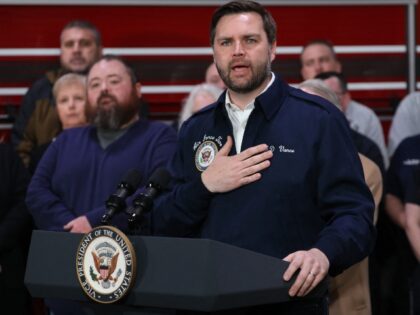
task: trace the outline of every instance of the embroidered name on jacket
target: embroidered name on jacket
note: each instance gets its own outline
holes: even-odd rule
[[[413,166],[420,165],[420,160],[418,159],[408,159],[404,161],[403,164],[407,166]]]
[[[288,153],[295,153],[295,150],[290,148],[285,147],[287,146],[281,145],[279,147],[279,152]]]

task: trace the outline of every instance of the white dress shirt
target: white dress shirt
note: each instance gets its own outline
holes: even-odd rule
[[[255,107],[255,99],[251,101],[248,105],[246,105],[244,109],[241,109],[231,101],[229,94],[229,89],[226,94],[225,102],[225,106],[230,120],[232,124],[233,129],[233,133],[236,151],[237,153],[241,153],[241,147],[245,130],[249,117],[251,113]],[[274,73],[271,73],[271,80],[264,89],[259,95],[263,93],[271,86],[275,79]]]

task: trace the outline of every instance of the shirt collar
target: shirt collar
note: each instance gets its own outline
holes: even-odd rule
[[[229,108],[233,110],[241,110],[238,106],[233,103],[230,98],[229,92],[227,89],[225,99],[225,104],[226,108]],[[265,92],[273,83],[275,79],[275,75],[272,71],[271,74],[271,78],[270,80],[264,89],[260,93],[257,97]],[[255,105],[255,99],[245,106],[244,110],[246,110],[253,109]]]
[[[290,93],[290,88],[287,83],[282,80],[278,74],[272,77],[272,82],[269,83],[266,88],[255,100],[255,104],[259,106],[264,115],[267,120],[270,120],[274,115],[281,107]],[[220,117],[219,115],[225,116],[225,114],[227,118],[226,105],[226,100],[227,90],[225,90],[219,98],[216,103],[216,114],[215,118]]]

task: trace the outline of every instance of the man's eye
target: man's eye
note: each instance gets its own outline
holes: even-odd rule
[[[81,40],[80,42],[80,46],[84,47],[88,47],[92,45],[92,41],[88,40]]]
[[[74,46],[74,42],[73,41],[69,41],[64,43],[64,47],[69,48],[70,48]]]
[[[96,83],[92,83],[88,86],[92,89],[99,87],[100,83],[99,85],[99,82],[94,82]]]

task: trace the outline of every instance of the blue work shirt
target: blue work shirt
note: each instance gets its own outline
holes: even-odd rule
[[[418,184],[416,178],[416,174],[420,169],[420,135],[405,138],[400,144],[392,157],[389,169],[387,173],[387,187],[386,192],[395,196],[403,203],[409,202],[413,202],[412,195],[417,189]]]

